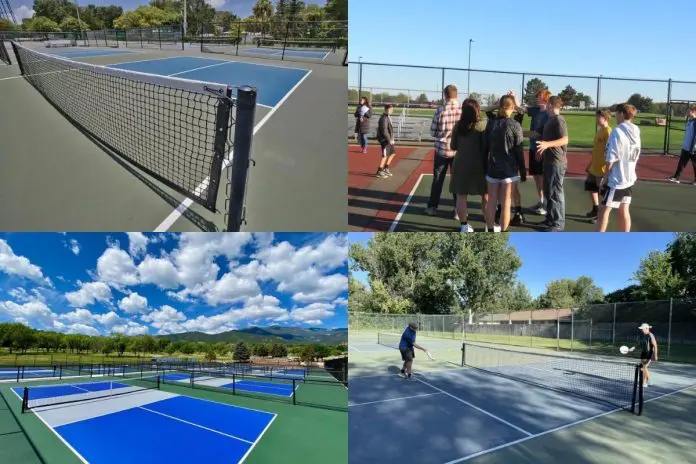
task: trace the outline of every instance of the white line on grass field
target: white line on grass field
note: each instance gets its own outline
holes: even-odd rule
[[[472,459],[476,457],[502,449],[542,436],[572,427],[619,411],[624,411],[620,408],[616,408],[599,414],[564,425],[539,433],[510,442],[485,450],[445,463],[446,464],[455,464]],[[695,384],[684,388],[649,399],[644,401],[645,403],[676,394],[695,387]]]
[[[405,212],[409,205],[411,200],[420,184],[425,174],[421,174],[412,189],[409,195],[391,225],[388,231],[390,232],[394,232],[401,218]]]
[[[194,201],[189,198],[185,198],[180,204],[153,232],[167,232],[172,226],[191,205]],[[312,71],[308,70],[304,77],[298,81],[278,103],[276,106],[274,106],[254,128],[253,135],[257,133],[277,110],[304,81],[308,78]],[[230,166],[233,158],[234,147],[222,164],[222,173]],[[202,192],[210,182],[210,178],[207,176],[193,192]]]
[[[381,400],[362,403],[355,403],[349,404],[349,407],[353,407],[369,405],[376,404],[384,403],[388,402],[405,400],[409,399],[429,396],[442,395],[442,392],[432,393],[422,394],[404,397],[392,398]]]
[[[416,380],[450,397],[455,400],[464,404],[494,419],[509,426],[510,427],[526,435],[531,436],[532,433],[505,420],[497,416],[462,399],[431,384],[421,379],[416,378]]]

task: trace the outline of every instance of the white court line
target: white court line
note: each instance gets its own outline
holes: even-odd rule
[[[163,416],[168,418],[174,420],[215,433],[240,441],[250,444],[254,443],[245,439],[228,434],[211,428],[207,427],[173,416],[166,414],[150,409],[146,407],[141,406],[138,408],[149,412]]]
[[[422,394],[404,397],[393,398],[375,401],[360,403],[349,404],[349,407],[363,406],[368,405],[396,401],[428,396],[440,395],[444,393],[441,392],[432,393]]]
[[[274,414],[272,419],[269,421],[267,425],[261,433],[253,443],[252,445],[243,456],[239,462],[238,464],[239,464],[243,463],[248,456],[256,445],[259,442],[270,426],[274,421],[276,419],[277,415]]]
[[[60,435],[52,426],[47,423],[38,411],[34,411],[34,414],[57,438],[69,449],[85,464],[89,464],[87,460]],[[12,389],[11,390],[15,395],[19,397],[20,401],[23,399]]]
[[[531,437],[532,433],[513,424],[501,418],[458,397],[422,380],[423,379],[416,378],[416,380],[450,397],[455,400],[460,402],[500,422],[505,424],[514,429]]]
[[[160,225],[155,228],[154,232],[167,232],[179,218],[191,205],[194,201],[187,197],[180,204]],[[298,81],[278,103],[277,105],[270,110],[258,124],[254,127],[253,136],[262,128],[269,119],[282,105],[297,88],[308,78],[312,71],[308,70],[304,77]],[[230,166],[233,158],[233,148],[223,163],[221,171],[223,171]],[[210,178],[207,176],[193,192],[202,192],[210,182]]]
[[[269,67],[281,69],[286,69],[304,71],[311,71],[304,68],[300,68],[284,66],[272,65],[272,64],[252,62],[237,60],[224,60],[222,61],[237,63],[247,64],[251,65]],[[185,58],[190,58],[206,60],[211,61],[218,61],[214,59],[201,56],[185,56]],[[224,55],[227,56],[238,56],[236,55]],[[243,57],[246,55],[239,55],[239,57]],[[253,58],[253,56],[247,56]]]
[[[616,408],[599,414],[564,425],[542,432],[507,443],[485,450],[445,463],[446,464],[454,464],[472,459],[479,456],[502,449],[542,436],[581,424],[585,422],[624,410],[620,408]],[[684,391],[695,387],[695,384],[687,387],[643,401],[646,403]]]
[[[353,345],[349,345],[349,349],[351,349],[355,351],[361,352],[363,351],[359,349]]]
[[[394,232],[401,218],[405,212],[409,204],[421,182],[425,174],[421,174],[412,189],[409,195],[391,225],[388,231],[390,232]]]

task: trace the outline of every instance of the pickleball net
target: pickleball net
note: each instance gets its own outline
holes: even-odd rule
[[[0,39],[0,62],[4,62],[5,64],[10,65],[12,64],[9,54],[2,39]]]
[[[106,398],[160,388],[160,376],[139,376],[131,378],[120,378],[116,380],[103,380],[91,382],[85,382],[27,387],[23,388],[22,403],[22,412],[41,407],[46,407]]]
[[[63,115],[102,145],[173,189],[214,212],[223,169],[229,166],[228,154],[234,148],[232,167],[229,173],[227,199],[228,231],[238,230],[243,220],[244,200],[255,116],[256,90],[249,87],[233,87],[221,84],[149,74],[72,61],[61,57],[37,52],[12,41],[21,72],[27,81],[34,87]]]
[[[391,334],[386,333],[378,332],[377,337],[378,335],[378,344],[392,348],[397,349],[399,348],[399,344],[401,339],[401,335]]]
[[[261,38],[257,40],[257,48],[267,48],[281,51],[283,50],[300,51],[323,52],[335,52],[338,46],[337,40],[294,40],[272,39]]]
[[[463,365],[479,369],[493,374],[542,387],[571,394],[597,402],[614,406],[634,412],[637,405],[641,414],[643,402],[642,373],[637,363],[621,362],[592,358],[583,358],[512,350],[467,343],[463,343]]]

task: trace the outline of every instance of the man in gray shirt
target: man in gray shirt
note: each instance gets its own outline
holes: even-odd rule
[[[564,103],[559,96],[552,96],[546,108],[549,113],[549,119],[544,127],[541,141],[537,142],[537,157],[543,157],[543,172],[544,196],[546,200],[546,231],[555,232],[564,230],[565,224],[565,202],[563,186],[563,182],[567,169],[567,156],[568,134],[566,120],[559,114]]]

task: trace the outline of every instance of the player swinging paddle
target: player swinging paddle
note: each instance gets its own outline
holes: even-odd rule
[[[403,366],[400,372],[402,377],[408,380],[411,380],[412,370],[412,366],[415,355],[414,347],[426,353],[430,359],[433,359],[431,355],[421,346],[415,343],[416,339],[416,332],[418,329],[418,323],[411,322],[405,330],[402,335],[399,347],[403,362],[404,360]]]

